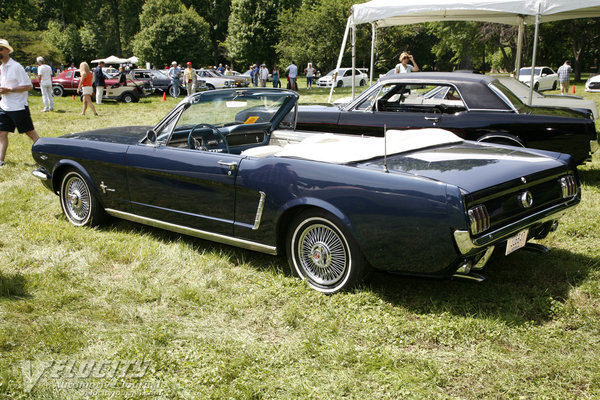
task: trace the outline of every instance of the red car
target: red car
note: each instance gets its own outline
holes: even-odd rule
[[[80,70],[66,70],[52,78],[53,95],[57,97],[63,96],[67,94],[76,94],[77,89],[80,81]],[[142,88],[144,92],[152,91],[151,85],[148,83],[140,80],[132,79],[129,75],[127,80],[128,84],[134,84]],[[119,84],[119,80],[118,77],[112,77],[104,72],[105,78],[105,89]],[[39,79],[32,79],[32,82],[34,89],[39,89]]]

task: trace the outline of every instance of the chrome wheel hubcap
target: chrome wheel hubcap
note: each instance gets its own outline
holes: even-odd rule
[[[348,257],[347,249],[342,239],[339,234],[328,226],[323,224],[315,224],[307,227],[302,232],[299,238],[298,245],[298,251],[299,261],[307,276],[313,281],[323,285],[331,285],[339,281],[344,275],[347,269]]]
[[[86,184],[79,177],[73,177],[68,180],[65,186],[65,208],[70,218],[78,223],[86,220],[89,214],[90,208],[90,194]]]

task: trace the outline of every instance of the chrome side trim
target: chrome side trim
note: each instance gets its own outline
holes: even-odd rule
[[[475,250],[503,240],[534,224],[557,219],[567,212],[568,207],[575,205],[580,201],[576,198],[569,201],[562,203],[550,208],[538,212],[520,220],[500,228],[472,240],[469,230],[455,230],[453,234],[457,247],[462,255],[466,255]]]
[[[50,179],[50,176],[45,172],[40,169],[32,171],[32,175],[35,176],[35,177],[45,181],[46,180]]]
[[[109,215],[131,221],[183,234],[217,242],[273,255],[277,255],[277,247],[271,246],[225,235],[204,231],[188,227],[170,223],[125,212],[107,208],[105,210]]]
[[[266,195],[263,191],[259,191],[260,195],[259,203],[257,209],[257,211],[254,223],[252,230],[258,230],[259,228],[265,203]]]

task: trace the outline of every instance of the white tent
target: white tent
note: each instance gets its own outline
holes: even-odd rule
[[[129,60],[127,59],[117,57],[113,55],[110,56],[104,59],[98,59],[90,61],[93,63],[98,63],[102,61],[106,63],[107,64],[125,64],[129,62]]]
[[[535,23],[535,31],[532,62],[532,69],[535,64],[539,23],[567,19],[594,17],[600,16],[600,0],[441,0],[407,0],[401,2],[397,0],[373,0],[365,3],[353,5],[351,14],[348,20],[346,30],[338,60],[337,69],[340,68],[343,53],[345,48],[349,30],[352,29],[352,66],[354,72],[355,62],[355,28],[357,24],[372,23],[372,40],[370,74],[370,80],[373,80],[374,54],[374,47],[376,35],[376,28],[380,27],[438,21],[475,21],[499,23],[519,26],[517,52],[515,68],[519,72],[524,27],[525,23]],[[354,86],[351,94],[354,98]],[[330,102],[333,85],[329,98]]]

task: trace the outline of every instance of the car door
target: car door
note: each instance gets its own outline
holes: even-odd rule
[[[404,130],[436,127],[444,116],[439,109],[434,108],[437,104],[425,103],[425,94],[429,91],[435,89],[435,85],[420,84],[408,85],[401,83],[393,83],[382,86],[379,91],[375,91],[369,96],[365,96],[364,100],[350,109],[341,111],[337,129],[348,133],[359,134],[367,134],[379,136],[383,136],[384,126],[387,130],[394,129]],[[440,98],[439,104],[444,103]]]
[[[228,235],[233,235],[235,195],[235,183],[238,166],[242,157],[238,155],[167,146],[163,143],[157,146],[153,145],[140,144],[130,147],[127,155],[129,192],[133,212],[143,217],[168,223],[205,231]]]

